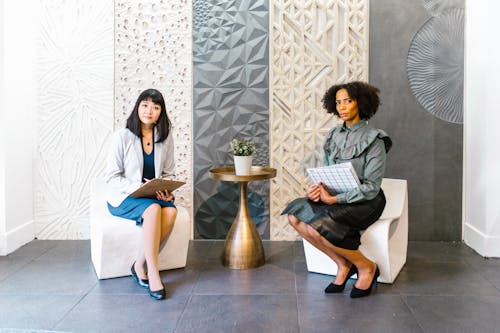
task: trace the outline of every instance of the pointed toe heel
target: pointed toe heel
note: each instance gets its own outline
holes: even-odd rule
[[[341,285],[334,284],[333,282],[328,285],[325,289],[324,292],[328,294],[335,293],[342,293],[345,288],[347,281],[355,274],[357,274],[357,269],[354,263],[351,267],[345,280]]]
[[[157,300],[161,300],[165,299],[166,294],[165,292],[165,288],[155,291],[153,291],[149,290],[149,294],[153,299]]]
[[[358,298],[365,297],[370,295],[372,290],[376,287],[377,279],[380,274],[378,267],[377,266],[374,276],[370,285],[368,289],[360,289],[353,286],[353,289],[351,290],[350,297],[353,298]]]
[[[149,288],[149,283],[148,279],[140,279],[137,274],[134,267],[135,266],[135,262],[134,262],[131,267],[131,276],[134,281],[140,286],[144,288]]]

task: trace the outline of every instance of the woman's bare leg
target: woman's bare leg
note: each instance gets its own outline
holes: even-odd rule
[[[357,267],[358,271],[358,278],[355,284],[356,288],[365,290],[369,288],[370,286],[376,271],[376,264],[364,256],[361,251],[357,250],[350,250],[337,247],[330,245],[335,248],[335,250],[338,254],[344,257],[351,262]]]
[[[300,235],[321,251],[328,255],[337,265],[338,271],[334,283],[337,284],[342,284],[346,278],[350,268],[350,263],[354,264],[358,270],[358,280],[355,285],[360,289],[368,289],[375,273],[376,267],[375,263],[366,258],[359,250],[348,250],[334,246],[323,237],[313,228],[307,224],[299,220],[294,215],[288,215],[289,222]]]
[[[315,247],[324,253],[334,261],[337,265],[337,273],[335,278],[334,283],[340,285],[344,282],[351,266],[351,263],[345,258],[336,253],[329,245],[332,245],[322,237],[316,230],[292,215],[288,215],[289,224],[305,239]]]
[[[162,284],[158,269],[158,256],[161,233],[161,206],[157,204],[152,204],[143,212],[143,223],[142,227],[143,231],[143,237],[144,255],[148,270],[148,274],[150,290],[155,291],[163,289],[163,284]]]
[[[164,242],[167,239],[171,232],[173,228],[177,214],[177,209],[173,207],[163,207],[161,210],[161,233],[160,244]]]
[[[146,268],[146,258],[145,258],[143,250],[141,250],[141,252],[138,256],[136,260],[134,265],[134,269],[136,272],[137,276],[141,279],[148,279]]]
[[[167,239],[171,232],[177,215],[177,209],[172,207],[162,207],[161,210],[161,226],[160,247],[162,246],[163,242]],[[148,279],[147,272],[145,268],[146,264],[146,259],[144,253],[145,252],[141,252],[137,258],[135,264],[135,270],[139,278],[144,279]]]

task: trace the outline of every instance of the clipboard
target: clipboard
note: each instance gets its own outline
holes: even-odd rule
[[[156,198],[156,191],[163,191],[167,190],[167,191],[171,192],[175,190],[185,184],[185,182],[181,181],[165,179],[161,178],[155,178],[146,183],[137,189],[137,190],[130,194],[131,197],[142,198],[142,197],[149,198]]]
[[[307,172],[309,176],[314,183],[323,183],[329,193],[333,195],[347,192],[351,190],[359,187],[361,183],[351,162],[347,162],[329,166],[314,168],[308,168]]]

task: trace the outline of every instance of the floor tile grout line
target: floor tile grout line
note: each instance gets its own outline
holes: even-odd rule
[[[192,295],[197,296],[277,296],[275,297],[284,296],[294,296],[297,294],[293,293],[192,293]]]
[[[198,274],[197,275],[196,280],[192,287],[190,288],[189,295],[185,303],[181,313],[176,322],[173,332],[174,333],[176,332],[181,322],[184,317],[186,311],[194,295],[195,288],[199,282],[201,275],[201,271],[196,273]],[[211,249],[214,244],[214,242],[212,241],[209,247],[208,251],[212,250]],[[208,264],[209,260],[205,259],[203,260],[204,264]]]
[[[427,332],[426,331],[422,326],[416,315],[416,314],[408,303],[407,300],[407,296],[401,295],[400,296],[400,297],[403,303],[409,311],[412,316],[419,327],[423,333]]]
[[[295,297],[296,301],[297,319],[297,324],[298,332],[300,333],[301,331],[300,308],[299,310],[299,296],[298,289],[297,274],[295,274],[296,264],[295,260],[293,263],[294,276],[295,284]],[[295,257],[295,252],[294,255]]]
[[[182,310],[181,313],[177,319],[175,326],[172,332],[175,333],[177,330],[184,316],[188,306],[190,303],[193,297],[193,294],[189,294],[189,296],[186,301]]]
[[[485,276],[479,272],[476,272],[476,274],[477,274],[483,279],[490,284],[493,289],[495,289],[500,292],[500,288],[496,286],[496,284],[492,281],[486,276]]]
[[[58,246],[56,245],[53,246],[47,249],[43,252],[39,254],[35,257],[33,257],[27,261],[24,265],[21,265],[18,269],[13,271],[5,276],[4,278],[0,280],[0,283],[4,282],[9,276],[14,274],[18,272],[22,269],[28,265],[32,263],[56,247]],[[7,255],[6,257],[10,257],[8,258],[12,260],[16,259],[15,256],[10,255],[12,256]],[[33,239],[36,240],[38,239]]]
[[[55,330],[56,330],[57,326],[65,319],[67,318],[67,317],[76,307],[77,306],[91,293],[91,291],[95,289],[99,281],[100,280],[96,280],[93,286],[87,290],[87,292],[83,294],[82,295],[73,305],[61,318],[60,320],[55,323],[52,329]]]
[[[6,280],[12,275],[16,274],[17,273],[25,267],[33,262],[36,259],[31,259],[33,260],[28,261],[23,265],[22,265],[17,269],[7,274],[4,278],[0,280],[0,284],[4,282]]]

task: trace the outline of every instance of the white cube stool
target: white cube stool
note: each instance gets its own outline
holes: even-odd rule
[[[105,182],[100,179],[95,179],[91,185],[90,210],[91,244],[91,257],[98,279],[104,279],[130,275],[130,268],[135,259],[142,244],[142,228],[136,226],[134,221],[114,216],[109,213],[105,196]],[[164,270],[185,267],[186,263],[190,236],[190,220],[188,210],[181,206],[177,206],[178,214],[173,229],[165,245],[159,254],[159,269]]]
[[[407,254],[408,234],[408,207],[407,180],[391,179],[384,178],[381,186],[384,192],[387,202],[386,206],[380,219],[363,232],[361,238],[361,244],[359,249],[366,257],[375,262],[379,266],[380,274],[378,281],[384,283],[392,283],[399,273],[406,261]],[[303,241],[308,271],[318,273],[330,275],[336,275],[337,271],[337,264],[325,254],[317,249],[304,239]]]

